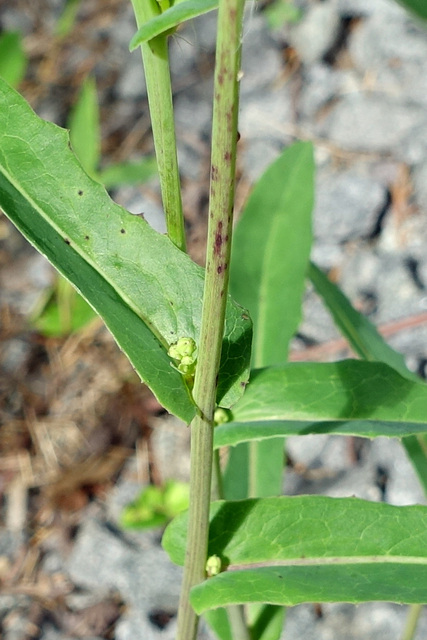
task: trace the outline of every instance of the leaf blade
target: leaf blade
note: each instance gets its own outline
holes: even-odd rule
[[[374,325],[362,314],[355,309],[344,294],[314,263],[310,263],[308,275],[315,289],[329,310],[338,328],[347,339],[358,355],[366,360],[383,362],[392,367],[404,377],[419,382],[420,378],[408,369],[402,355],[387,344]]]
[[[158,15],[154,17],[140,28],[131,40],[129,47],[130,52],[134,50],[140,45],[165,32],[175,28],[183,22],[204,14],[218,8],[218,0],[184,0],[186,1],[177,2],[170,8]]]
[[[233,409],[233,417],[240,422],[269,419],[274,420],[308,420],[323,421],[364,420],[424,423],[427,409],[427,386],[422,383],[409,381],[398,374],[394,369],[383,363],[354,360],[345,360],[332,363],[292,363],[253,371],[251,380],[243,397]]]
[[[37,117],[22,97],[0,80],[0,203],[5,212],[22,232],[76,287],[96,311],[103,316],[108,327],[139,373],[167,409],[187,422],[192,419],[196,408],[181,375],[170,366],[170,359],[167,354],[168,346],[183,336],[192,337],[197,343],[200,325],[204,272],[164,236],[156,232],[141,218],[133,216],[110,200],[104,188],[89,178],[69,149],[67,132]],[[230,302],[227,307],[228,332],[224,338],[225,349],[221,364],[218,400],[225,406],[235,401],[242,392],[250,357],[250,320],[239,305]]]
[[[100,132],[99,113],[96,83],[93,78],[87,76],[81,88],[76,102],[71,112],[68,123],[71,144],[84,169],[88,175],[95,179],[97,175],[97,170],[100,158]]]
[[[253,365],[259,367],[285,362],[288,354],[288,345],[301,320],[301,304],[312,239],[311,226],[311,215],[314,198],[314,168],[313,149],[311,143],[299,142],[286,149],[266,171],[255,186],[234,233],[230,287],[233,297],[241,302],[249,311],[254,322]]]
[[[209,541],[209,554],[215,553],[224,560],[226,571],[194,587],[190,600],[198,613],[217,606],[255,602],[292,605],[309,601],[321,602],[332,601],[359,602],[370,600],[387,600],[401,602],[425,602],[427,597],[427,506],[396,507],[383,503],[375,503],[353,498],[330,498],[322,496],[283,497],[212,503]],[[170,524],[165,533],[163,544],[173,561],[180,564],[184,561],[185,550],[184,546],[186,519],[184,514]]]

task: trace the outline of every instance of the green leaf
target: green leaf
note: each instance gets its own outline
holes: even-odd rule
[[[48,294],[48,298],[42,308],[36,314],[32,314],[31,320],[31,324],[45,336],[58,337],[64,336],[77,331],[84,327],[97,316],[94,311],[88,304],[65,279],[58,277],[56,284]]]
[[[162,13],[154,17],[148,22],[141,27],[133,37],[129,46],[130,51],[132,51],[145,42],[165,32],[175,28],[183,22],[218,8],[218,0],[181,0]]]
[[[55,32],[58,37],[62,38],[68,35],[71,31],[75,23],[76,17],[81,4],[81,0],[66,0],[62,13],[56,24]]]
[[[230,290],[234,298],[248,309],[254,323],[253,366],[259,367],[286,362],[289,342],[296,331],[301,319],[301,303],[309,260],[312,237],[311,228],[311,218],[314,196],[314,168],[313,149],[311,143],[299,142],[286,149],[278,159],[267,169],[254,188],[234,232],[230,284]]]
[[[427,20],[427,5],[425,0],[398,0],[398,3],[411,11],[415,15],[422,19]]]
[[[234,502],[215,502],[211,508],[211,523],[209,535],[209,555],[216,554],[226,563],[226,571],[195,586],[191,593],[191,604],[199,614],[211,608],[254,602],[266,602],[283,605],[294,605],[304,602],[358,602],[379,600],[403,603],[427,603],[427,506],[396,507],[382,503],[373,503],[354,498],[337,499],[320,496],[299,496],[257,499]],[[167,528],[163,540],[163,544],[174,563],[183,564],[185,555],[185,536],[187,517],[183,515],[174,520]]]
[[[276,0],[271,4],[267,5],[264,11],[268,24],[271,29],[278,29],[283,27],[287,23],[292,23],[296,22],[301,18],[302,12],[289,0]]]
[[[146,181],[157,173],[157,167],[155,157],[147,157],[137,161],[114,164],[106,167],[99,172],[99,180],[108,189],[127,184],[139,184]]]
[[[20,32],[4,32],[0,37],[0,77],[2,78],[12,86],[16,87],[24,77],[28,62],[22,46],[22,38]]]
[[[37,117],[22,97],[0,80],[0,205],[6,214],[22,232],[82,294],[102,318],[140,375],[167,409],[187,422],[195,415],[195,407],[182,375],[172,367],[166,350],[181,337],[192,337],[197,343],[200,326],[204,271],[173,245],[168,238],[156,232],[138,216],[133,216],[110,200],[104,188],[90,179],[68,147],[69,141],[67,132]],[[223,406],[231,405],[241,395],[247,375],[250,355],[251,323],[246,313],[230,299],[227,310],[223,352],[219,377],[218,400]]]
[[[254,188],[234,232],[230,279],[230,290],[233,297],[241,302],[249,311],[254,323],[253,357],[252,364],[257,367],[286,362],[289,343],[301,320],[301,305],[311,245],[311,217],[314,195],[314,165],[312,144],[308,143],[297,143],[286,149],[276,161],[267,169]],[[252,443],[249,455],[250,465],[233,471],[241,477],[248,476],[249,494],[254,497],[281,494],[284,453],[278,442]],[[236,466],[232,456],[228,465]]]
[[[272,367],[254,371],[245,394],[233,410],[234,417],[238,420],[282,419],[303,420],[364,420],[425,423],[427,415],[427,386],[420,382],[412,382],[404,378],[388,365],[355,360],[346,360],[332,363],[290,363],[276,367]]]
[[[332,435],[353,436],[371,438],[383,436],[390,437],[406,438],[413,435],[427,432],[427,420],[423,423],[418,423],[356,420],[352,421],[312,421],[294,421],[272,420],[245,422],[234,421],[216,428],[214,436],[214,447],[234,446],[245,442],[260,441],[291,436],[315,435],[334,434]],[[421,452],[417,449],[416,453],[421,456]]]
[[[281,606],[258,604],[254,604],[246,608],[249,616],[249,625],[251,639],[256,640],[279,640],[282,636],[285,619],[286,609]]]
[[[220,640],[234,640],[233,637],[228,616],[226,610],[222,608],[218,608],[214,610],[206,611],[203,617]]]
[[[87,78],[82,85],[77,101],[74,106],[68,124],[70,131],[70,139],[73,150],[88,175],[95,179],[97,174],[97,169],[100,157],[100,136],[99,113],[96,86],[94,78]]]
[[[235,444],[244,441],[291,435],[299,435],[315,433],[330,433],[370,437],[383,436],[398,437],[427,432],[427,386],[420,382],[413,382],[402,377],[388,365],[355,360],[346,360],[334,363],[289,363],[280,367],[268,368],[254,371],[244,397],[233,407],[233,421],[217,426],[215,430],[215,447]]]
[[[168,480],[163,487],[150,485],[144,489],[136,499],[125,507],[122,512],[120,518],[120,522],[124,529],[141,529],[162,526],[168,522],[179,513],[188,508],[189,500],[189,484],[172,480]]]
[[[353,307],[348,299],[338,287],[330,281],[327,276],[314,264],[310,263],[308,275],[317,292],[331,313],[335,323],[340,331],[348,340],[351,346],[360,357],[366,360],[383,362],[392,367],[404,377],[414,381],[420,382],[420,378],[408,369],[402,355],[390,347],[379,333],[376,327],[364,316]]]
[[[420,378],[408,369],[402,355],[394,350],[387,344],[374,325],[360,313],[354,309],[346,296],[312,263],[309,270],[309,277],[317,292],[321,297],[329,310],[338,328],[347,339],[354,350],[364,359],[373,361],[377,360],[385,363],[392,367],[404,377],[415,382],[420,382]],[[427,493],[427,443],[425,435],[410,436],[403,438],[403,445],[417,473]],[[360,436],[369,425],[352,425],[357,428]],[[407,428],[411,434],[418,433],[413,425],[407,424]]]

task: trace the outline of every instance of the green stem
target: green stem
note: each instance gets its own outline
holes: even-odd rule
[[[402,438],[402,444],[406,450],[408,456],[417,473],[426,495],[427,495],[427,440],[425,434],[421,434],[421,435]]]
[[[422,611],[423,605],[419,604],[415,604],[410,606],[405,628],[402,638],[402,640],[413,640],[417,629],[419,618]]]
[[[159,175],[168,234],[173,243],[182,250],[186,251],[186,245],[179,172],[178,168],[170,73],[168,53],[168,35],[163,34],[141,45],[141,50],[145,74],[151,121]],[[138,28],[160,12],[159,5],[153,0],[132,0],[133,7]]]
[[[233,640],[251,640],[249,630],[246,624],[244,607],[241,605],[228,606],[226,610]],[[217,500],[224,499],[224,495],[222,481],[219,450],[214,450],[213,469],[213,474],[211,496],[213,500]]]
[[[198,358],[193,395],[199,410],[191,425],[191,451],[190,502],[186,557],[178,616],[177,640],[193,640],[197,632],[197,617],[188,600],[191,588],[205,579],[205,566],[207,558],[213,448],[213,426],[217,381],[221,352],[228,287],[234,195],[238,107],[238,73],[240,69],[241,34],[244,0],[220,0],[219,4],[214,93],[209,221],[207,245],[206,270],[200,339],[198,347]]]

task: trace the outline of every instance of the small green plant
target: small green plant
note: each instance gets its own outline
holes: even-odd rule
[[[43,335],[49,337],[62,337],[78,331],[89,324],[93,319],[98,317],[90,305],[78,293],[65,278],[61,276],[57,276],[53,285],[44,292],[40,297],[30,315],[30,324],[35,328]]]
[[[142,491],[138,497],[123,510],[120,520],[122,527],[130,529],[139,529],[163,526],[181,512],[188,508],[189,500],[189,485],[185,483],[169,480],[161,487],[151,485]]]
[[[168,235],[159,234],[113,202],[99,183],[85,173],[69,147],[68,133],[36,117],[24,99],[2,80],[0,84],[0,206],[20,230],[82,294],[103,320],[142,378],[166,409],[191,426],[190,509],[167,526],[163,543],[173,561],[185,566],[178,620],[177,640],[196,638],[198,618],[202,613],[221,640],[279,639],[283,624],[283,607],[308,602],[383,600],[410,604],[427,603],[427,506],[398,507],[351,498],[334,499],[321,496],[281,496],[284,436],[316,433],[400,437],[427,491],[427,386],[406,368],[403,357],[388,346],[373,327],[310,260],[314,165],[311,143],[298,143],[285,150],[254,187],[232,239],[239,80],[243,0],[182,0],[176,3],[132,0],[138,28],[130,48],[141,47]],[[186,253],[166,39],[182,21],[219,7],[212,129],[211,182],[206,267],[199,268]],[[308,277],[359,358],[332,363],[287,363],[289,343],[301,320],[301,300]],[[427,17],[424,1],[406,2],[422,17]],[[227,466],[222,469],[217,450],[230,447]]]
[[[301,15],[301,11],[289,0],[276,0],[265,8],[265,13],[269,26],[273,29],[281,27],[284,23],[291,22],[297,22]]]
[[[28,62],[22,44],[22,38],[19,32],[6,31],[0,35],[0,76],[12,86],[16,88],[24,77]]]

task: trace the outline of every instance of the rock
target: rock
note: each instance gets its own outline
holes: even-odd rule
[[[420,106],[406,101],[404,97],[392,99],[382,94],[367,94],[356,93],[343,96],[318,128],[318,135],[325,137],[342,148],[351,151],[379,153],[390,153],[398,151],[404,139],[420,125],[427,126],[427,115],[425,109]]]
[[[266,97],[265,90],[267,86],[271,90],[277,81],[283,66],[282,56],[263,17],[252,13],[246,20],[243,32],[242,62],[241,66],[243,73],[240,86],[242,106],[246,102],[250,94]]]
[[[421,122],[421,124],[408,130],[407,134],[401,140],[397,153],[397,157],[409,165],[418,165],[423,163],[427,157],[427,125],[425,122]]]
[[[114,590],[118,590],[128,606],[127,612],[120,620],[116,628],[116,640],[124,640],[144,638],[173,639],[175,628],[175,617],[166,628],[161,633],[154,623],[149,621],[153,611],[166,610],[175,615],[177,610],[181,580],[181,569],[170,563],[165,552],[157,545],[152,544],[145,538],[144,546],[137,545],[133,539],[130,544],[125,535],[94,520],[89,520],[84,523],[80,531],[68,564],[68,570],[74,582],[84,588],[107,592]]]
[[[420,164],[415,170],[413,174],[413,179],[414,191],[415,199],[417,204],[420,208],[423,214],[427,214],[427,154],[426,154],[424,163]],[[426,132],[427,135],[427,129]]]
[[[360,16],[379,15],[383,16],[394,15],[398,15],[402,16],[404,10],[393,0],[338,0],[338,9],[341,14],[345,16]]]
[[[303,320],[299,328],[299,332],[308,339],[312,340],[316,343],[321,343],[339,338],[340,336],[330,315],[323,304],[321,300],[313,290],[309,289],[305,295],[303,305]]]
[[[413,279],[407,262],[408,256],[382,253],[371,254],[367,249],[361,249],[347,259],[342,267],[340,284],[349,297],[355,302],[362,293],[369,292],[376,298],[376,308],[373,317],[376,325],[419,313],[422,309],[421,304],[424,294],[419,289]]]
[[[303,81],[299,104],[299,115],[309,127],[312,120],[320,109],[340,94],[344,84],[346,84],[345,76],[344,72],[335,70],[323,63],[318,62],[303,69]]]
[[[408,101],[412,101],[427,105],[427,78],[424,70],[427,57],[427,40],[425,31],[411,18],[410,14],[403,11],[397,11],[385,15],[377,12],[353,30],[349,43],[349,53],[357,69],[362,75],[369,74],[373,77],[373,84],[375,91],[382,92],[391,100],[404,95]]]
[[[346,171],[331,171],[319,172],[317,179],[316,198],[316,203],[314,211],[314,232],[317,241],[321,243],[325,242],[335,245],[354,239],[365,237],[370,235],[374,229],[380,212],[386,203],[387,195],[385,188],[379,183],[351,169]]]
[[[136,50],[131,54],[128,61],[119,77],[116,89],[117,93],[123,98],[130,100],[142,98],[147,96],[147,91],[144,72],[143,71],[140,51]]]
[[[296,50],[300,59],[305,65],[309,65],[320,60],[332,46],[337,36],[340,25],[339,15],[337,11],[336,2],[333,1],[311,4],[304,14],[302,19],[296,23],[288,26],[288,30],[289,42]]]
[[[293,116],[291,99],[290,94],[286,86],[269,89],[271,90],[265,95],[251,96],[242,105],[239,121],[239,130],[241,135],[240,148],[245,174],[254,182],[267,167],[293,139],[292,124]]]

